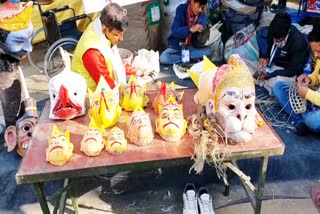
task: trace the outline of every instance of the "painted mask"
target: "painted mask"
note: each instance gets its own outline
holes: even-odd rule
[[[228,64],[223,65],[213,72],[208,72],[209,69],[202,74],[199,79],[199,90],[195,96],[195,101],[202,105],[206,104],[207,114],[214,114],[218,122],[224,131],[224,134],[230,139],[240,142],[245,142],[250,141],[259,121],[257,121],[258,117],[255,106],[255,88],[252,76],[249,70],[239,55],[235,54],[230,57]],[[206,65],[207,69],[214,66],[209,60],[204,63],[209,63],[213,65]],[[210,92],[206,91],[211,88]]]
[[[60,73],[55,76],[49,80],[50,109],[49,119],[56,119],[65,120],[72,119],[76,117],[84,115],[86,110],[85,107],[85,100],[87,85],[85,79],[81,75],[71,71],[70,68],[70,57],[64,54],[63,58],[65,63],[65,69]]]
[[[251,73],[241,58],[237,55],[232,55],[228,62],[229,67],[221,79],[217,80],[213,85],[214,97],[214,109],[216,117],[226,133],[227,137],[236,141],[243,142],[250,141],[257,126],[256,120],[257,116],[255,105],[255,88],[253,79]]]
[[[131,74],[128,84],[124,85],[121,89],[120,100],[120,104],[125,111],[132,111],[138,106],[142,107],[142,108],[146,107],[149,101],[149,99],[146,95],[146,84],[141,85],[137,82],[136,78],[132,75]]]
[[[22,57],[26,55],[26,52],[32,50],[31,40],[33,32],[33,28],[31,23],[32,1],[24,2],[14,3],[8,0],[6,3],[0,4],[0,87],[3,89],[9,88],[17,78],[17,66]]]
[[[198,89],[194,97],[194,102],[197,104],[204,106],[205,106],[210,98],[211,100],[213,96],[212,87],[212,83],[218,69],[218,67],[213,64],[205,55],[203,58],[203,68],[200,67],[202,66],[195,66],[200,70],[189,70],[187,71],[191,78],[193,82],[194,82]]]
[[[15,31],[27,28],[29,26],[31,19],[32,9],[33,3],[32,1],[24,2],[16,2],[16,3],[11,0],[8,0],[4,3],[0,4],[0,23],[1,29],[3,29],[7,31]]]
[[[185,91],[181,91],[179,94],[175,89],[175,85],[174,82],[171,82],[168,88],[167,87],[165,82],[162,82],[159,93],[155,97],[152,105],[155,112],[157,115],[159,112],[159,105],[163,105],[170,95],[173,95],[179,104],[181,102],[184,92]]]
[[[80,144],[81,144],[80,151],[84,152],[87,156],[98,156],[101,152],[104,147],[103,138],[103,129],[102,129],[95,124],[94,120],[91,120],[89,126],[88,130],[86,131]]]
[[[24,112],[23,116],[18,119],[15,126],[8,126],[5,132],[5,142],[8,147],[8,151],[10,152],[14,150],[17,146],[17,152],[20,156],[24,157],[26,150],[27,150],[32,137],[32,134],[36,125],[38,121],[38,114],[36,104],[36,100],[32,99],[34,98],[30,98],[24,101],[24,103],[25,109],[24,107]]]
[[[52,134],[48,138],[48,147],[46,150],[46,159],[50,164],[60,166],[65,164],[69,159],[72,155],[74,146],[70,141],[70,131],[68,130],[64,133],[60,131],[58,127],[54,124]]]
[[[122,130],[117,127],[113,127],[108,134],[107,140],[105,143],[105,147],[107,152],[114,155],[119,155],[125,151],[127,150],[127,141],[125,138],[125,136],[123,130]]]
[[[4,45],[6,46],[9,53],[16,54],[20,56],[24,55],[28,52],[32,52],[32,47],[31,40],[33,33],[33,27],[31,22],[31,18],[32,6],[33,5],[32,1],[15,3],[8,1],[5,3],[0,5],[0,29],[5,30],[0,34],[2,34]]]
[[[146,145],[151,143],[154,137],[154,134],[152,128],[151,122],[148,114],[140,107],[139,107],[134,110],[134,111],[131,116],[128,123],[128,130],[127,135],[131,142],[137,145],[142,146]]]
[[[156,124],[156,131],[165,141],[172,142],[177,141],[185,134],[187,126],[187,122],[184,118],[183,113],[183,105],[176,102],[175,98],[171,95],[168,99],[163,105],[159,107],[159,118],[157,118],[155,122]]]
[[[27,28],[17,31],[13,31],[9,33],[6,39],[4,44],[8,47],[8,51],[11,53],[18,53],[18,55],[24,55],[28,52],[31,52],[32,50],[32,46],[31,41],[33,33],[33,27],[31,23]]]
[[[119,105],[119,97],[118,86],[111,90],[105,79],[101,76],[95,92],[89,92],[90,100],[90,106],[89,115],[91,119],[95,120],[95,122],[98,127],[107,128],[112,127],[119,119],[122,111]]]

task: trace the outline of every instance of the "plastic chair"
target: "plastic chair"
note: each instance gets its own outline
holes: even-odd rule
[[[84,14],[76,16],[74,9],[66,5],[62,7],[52,9],[47,11],[43,11],[40,3],[34,0],[34,4],[37,5],[40,13],[43,26],[44,27],[35,32],[33,39],[40,33],[44,31],[47,44],[48,50],[45,55],[44,60],[40,60],[40,64],[33,61],[32,52],[28,54],[28,58],[31,65],[38,69],[40,72],[44,72],[49,79],[63,69],[63,65],[60,54],[58,50],[60,46],[61,47],[71,53],[75,48],[78,41],[82,33],[78,30],[77,25],[77,21],[81,19],[88,18],[91,23],[91,19],[88,15]],[[65,12],[67,11],[71,11],[71,17],[62,21],[59,23],[57,20],[56,14],[60,12]]]

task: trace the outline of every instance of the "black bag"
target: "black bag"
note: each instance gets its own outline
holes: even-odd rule
[[[256,13],[248,14],[241,14],[231,9],[225,9],[223,13],[223,18],[224,24],[225,24],[227,29],[233,33],[233,34],[252,23],[256,25],[259,23],[260,13],[259,11],[254,12]]]
[[[259,8],[263,8],[264,4],[264,0],[239,0],[240,2],[245,4],[247,5],[254,6]]]
[[[208,27],[206,28],[200,33],[199,34],[197,37],[198,45],[199,43],[200,47],[203,47],[207,41],[210,35],[210,28]]]
[[[241,14],[231,9],[225,9],[222,14],[223,25],[222,34],[222,40],[224,44],[234,33],[235,33],[247,26],[253,23],[256,27],[259,23],[259,22],[262,10],[261,10],[257,8],[256,12],[251,14]]]

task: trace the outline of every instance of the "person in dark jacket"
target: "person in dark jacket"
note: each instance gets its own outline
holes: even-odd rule
[[[303,34],[295,27],[291,25],[291,19],[289,15],[285,13],[277,14],[270,24],[268,31],[268,47],[266,53],[260,53],[260,58],[258,62],[258,67],[259,71],[255,73],[254,77],[256,78],[259,85],[264,87],[270,92],[274,85],[278,80],[289,82],[295,82],[295,78],[300,75],[303,71],[303,67],[305,63],[309,53],[309,46],[307,40]]]
[[[181,63],[181,51],[184,46],[189,51],[189,55],[190,59],[202,59],[203,55],[210,57],[212,53],[211,49],[207,47],[201,47],[197,41],[197,37],[206,27],[207,21],[204,13],[203,12],[204,8],[207,3],[207,0],[188,0],[187,2],[178,6],[176,10],[176,14],[173,23],[171,27],[171,32],[167,40],[168,44],[168,48],[161,54],[160,59],[160,63],[165,64],[177,64]]]

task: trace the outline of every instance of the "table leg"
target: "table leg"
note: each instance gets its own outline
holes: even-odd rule
[[[266,157],[263,157],[261,161],[262,161],[260,170],[259,175],[259,180],[257,192],[256,197],[256,205],[255,214],[259,214],[261,213],[261,209],[264,192],[264,187],[266,178],[266,174],[268,165],[268,156],[264,156]]]
[[[71,198],[73,207],[75,212],[75,214],[79,214],[79,212],[77,198],[74,193],[73,187],[71,187],[68,191],[69,194]]]
[[[50,209],[49,211],[48,205],[46,200],[45,195],[43,191],[43,183],[41,182],[37,183],[34,183],[33,185],[35,189],[36,193],[37,196],[43,213],[46,214],[50,214]]]
[[[65,191],[61,194],[61,197],[59,201],[59,214],[63,214],[64,212],[65,205],[66,201],[66,198],[67,190]],[[69,179],[65,179],[64,182],[64,188],[67,187],[68,183],[69,183]]]
[[[225,190],[224,194],[226,197],[229,196],[231,184],[231,179],[232,171],[228,168],[227,167],[226,172],[227,177],[228,185],[225,184]]]

